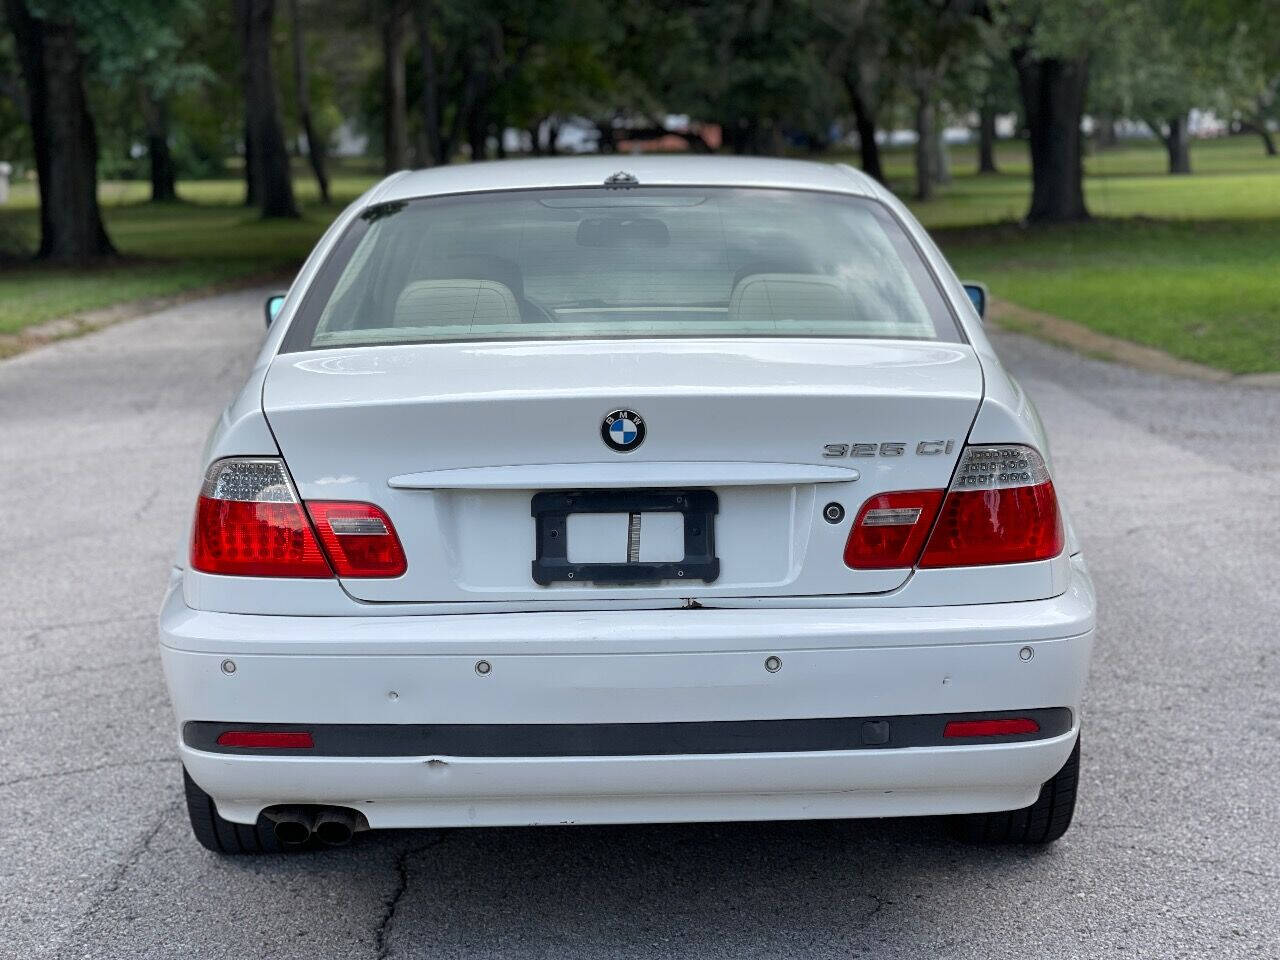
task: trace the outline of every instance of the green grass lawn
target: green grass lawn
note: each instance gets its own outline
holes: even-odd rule
[[[1072,320],[1104,333],[1153,346],[1176,356],[1240,374],[1280,370],[1280,220],[1168,221],[1132,219],[1106,221],[1045,231],[1028,231],[1013,225],[982,228],[950,228],[936,234],[960,276],[985,281],[996,296],[1032,309]]]
[[[101,192],[108,232],[125,260],[88,269],[50,268],[12,259],[0,268],[0,333],[12,333],[33,324],[82,311],[207,287],[247,277],[287,274],[296,269],[336,213],[374,180],[371,176],[350,175],[337,178],[332,186],[333,204],[321,207],[312,181],[299,179],[297,188],[304,215],[297,221],[263,221],[241,204],[243,185],[234,179],[181,184],[179,191],[185,202],[159,205],[146,203],[147,185],[138,183],[104,183]],[[16,188],[9,207],[0,209],[0,250],[31,250],[37,245],[38,227],[35,191],[29,183]]]
[[[1086,158],[1086,199],[1095,222],[1067,227],[1027,229],[1015,225],[1029,204],[1029,167],[1025,144],[1001,143],[998,175],[975,176],[972,148],[951,149],[953,180],[928,204],[908,201],[966,278],[986,281],[997,297],[1236,373],[1280,370],[1280,159],[1264,157],[1258,138],[1244,137],[1193,144],[1193,176],[1168,177],[1163,150],[1153,143],[1126,144]],[[374,181],[374,174],[351,170],[335,179],[333,205],[319,206],[313,182],[299,173],[298,192],[304,215],[300,221],[263,223],[240,203],[243,187],[236,179],[182,183],[178,188],[184,203],[156,206],[145,203],[145,183],[104,183],[101,192],[109,232],[127,260],[93,270],[52,270],[13,260],[0,268],[0,334],[78,311],[295,269],[338,209]],[[21,184],[8,208],[0,208],[0,250],[32,249],[36,232],[35,194],[30,184]],[[885,156],[890,182],[904,197],[911,195],[911,151],[891,150]]]
[[[973,176],[973,152],[956,150],[952,159],[957,176],[936,201],[912,206],[964,278],[986,281],[996,296],[1028,308],[1066,318],[1111,335],[1156,347],[1173,355],[1238,374],[1280,370],[1280,158],[1266,158],[1256,137],[1194,143],[1192,177],[1163,174],[1165,154],[1153,144],[1125,145],[1086,158],[1086,201],[1095,222],[1047,229],[1024,229],[1013,222],[1025,212],[1029,190],[1027,157],[1017,144],[1002,144],[999,176]],[[897,189],[909,193],[910,156],[893,155],[888,169]]]
[[[1265,157],[1259,138],[1248,136],[1192,143],[1192,176],[1170,176],[1165,172],[1166,154],[1155,142],[1126,143],[1085,157],[1086,204],[1095,218],[1141,217],[1204,220],[1265,219],[1280,220],[1280,158]],[[1001,173],[976,177],[974,148],[957,146],[950,151],[953,182],[941,188],[939,198],[922,205],[909,200],[914,187],[911,151],[895,150],[886,153],[886,173],[894,189],[910,203],[915,213],[929,229],[1018,221],[1025,215],[1030,199],[1030,162],[1024,143],[1002,142],[996,158]]]

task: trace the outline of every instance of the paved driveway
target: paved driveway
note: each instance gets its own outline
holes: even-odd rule
[[[1037,401],[1054,438],[1057,470],[1100,590],[1102,622],[1086,716],[1081,808],[1073,831],[1049,852],[963,848],[930,821],[482,830],[365,835],[347,849],[283,858],[219,859],[194,845],[182,810],[171,718],[156,657],[153,621],[171,559],[191,508],[201,439],[257,348],[262,293],[250,291],[191,304],[0,363],[0,956],[24,957],[645,957],[1280,957],[1280,392],[1178,382],[1075,357],[1034,341],[1002,335],[999,347]]]

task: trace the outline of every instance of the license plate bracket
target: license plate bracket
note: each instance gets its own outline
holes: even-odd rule
[[[534,582],[544,586],[559,582],[606,584],[651,584],[665,581],[698,580],[709,584],[719,577],[719,561],[715,554],[714,528],[719,496],[712,490],[663,489],[602,489],[535,493],[531,502],[531,514],[535,521],[535,557],[531,564]],[[683,516],[684,558],[670,562],[574,563],[568,559],[568,516],[575,513],[637,513],[679,513]]]

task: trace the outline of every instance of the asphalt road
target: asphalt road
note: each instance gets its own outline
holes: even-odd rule
[[[1280,957],[1280,429],[1280,392],[1168,380],[1073,356],[1034,341],[1001,335],[999,347],[1038,403],[1054,439],[1057,472],[1100,590],[1101,630],[1086,709],[1082,800],[1072,832],[1049,851],[964,848],[932,821],[900,821],[479,830],[365,835],[347,849],[279,858],[218,859],[194,844],[182,806],[171,716],[157,660],[153,622],[171,559],[190,510],[205,428],[238,384],[260,336],[259,291],[196,302],[0,363],[0,957],[565,957],[982,957]]]

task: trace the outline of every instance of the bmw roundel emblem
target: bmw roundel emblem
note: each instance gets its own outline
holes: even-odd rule
[[[611,412],[604,418],[601,428],[601,435],[605,444],[614,451],[625,453],[638,448],[646,437],[646,427],[643,418],[633,411],[626,409],[619,409]]]

